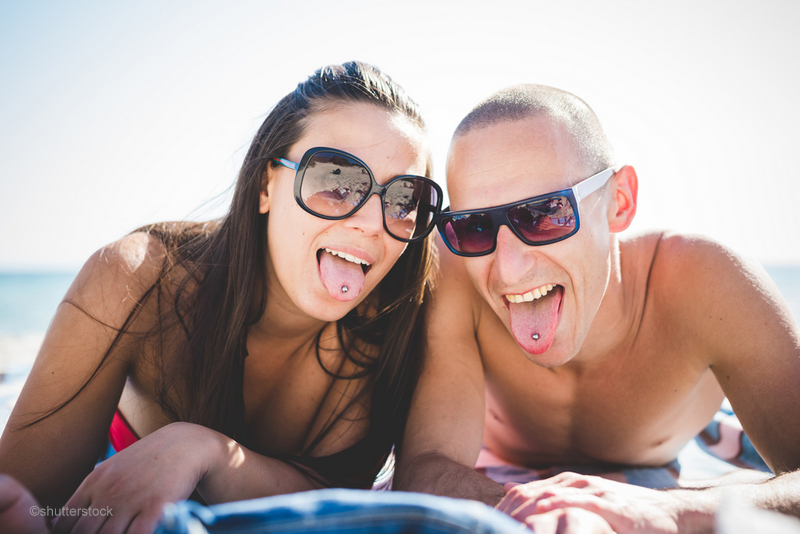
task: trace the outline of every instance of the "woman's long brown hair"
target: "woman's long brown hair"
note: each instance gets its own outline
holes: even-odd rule
[[[161,407],[170,420],[191,422],[215,429],[247,445],[248,438],[244,423],[243,376],[248,328],[261,318],[267,302],[267,283],[265,266],[268,216],[258,212],[262,178],[273,157],[285,157],[303,133],[309,117],[339,103],[368,103],[407,117],[424,130],[424,123],[418,107],[395,82],[376,68],[358,61],[321,68],[281,100],[269,114],[250,145],[237,180],[230,210],[222,220],[209,223],[162,223],[138,229],[160,239],[167,251],[160,276],[131,313],[102,361],[107,359],[149,299],[157,298],[161,322],[145,336],[158,348],[160,373],[157,390]],[[421,368],[424,312],[436,259],[431,235],[421,242],[410,244],[368,299],[376,313],[366,316],[354,310],[336,323],[341,347],[359,370],[349,377],[341,377],[318,361],[327,373],[338,378],[366,378],[367,387],[349,403],[356,403],[367,393],[371,394],[370,433],[378,438],[384,459],[393,444],[400,439]],[[164,343],[166,331],[178,325],[182,333],[179,343]],[[355,347],[353,338],[380,349],[370,356]],[[317,445],[335,421],[330,421],[306,451]],[[177,276],[182,278],[176,290],[166,284]],[[426,175],[432,175],[430,157]],[[181,401],[175,391],[185,392]]]

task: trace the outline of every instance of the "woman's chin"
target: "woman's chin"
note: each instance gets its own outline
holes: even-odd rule
[[[315,291],[313,297],[305,300],[300,305],[300,309],[310,317],[327,322],[334,322],[340,320],[355,308],[363,299],[360,297],[367,292],[363,292],[349,299],[335,298],[339,295],[331,295],[324,288],[320,291]]]

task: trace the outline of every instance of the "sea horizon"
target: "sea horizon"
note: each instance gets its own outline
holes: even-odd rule
[[[5,270],[0,266],[0,374],[4,373],[11,363],[15,367],[26,364],[30,366],[57,307],[77,274],[79,269],[68,270],[60,269]],[[778,288],[796,322],[800,325],[800,264],[762,265]]]
[[[0,265],[0,339],[12,337],[25,337],[44,334],[58,306],[80,268],[5,268]],[[800,264],[761,264],[774,282],[788,306],[796,322],[800,325]],[[0,365],[2,365],[2,351],[0,351]]]

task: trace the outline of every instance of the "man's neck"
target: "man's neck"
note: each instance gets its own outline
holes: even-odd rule
[[[639,289],[638,271],[635,267],[635,261],[628,263],[616,236],[612,234],[609,260],[610,266],[607,286],[602,300],[577,356],[565,366],[573,366],[577,369],[586,365],[596,365],[628,348],[635,338],[641,315],[641,306],[644,300]]]

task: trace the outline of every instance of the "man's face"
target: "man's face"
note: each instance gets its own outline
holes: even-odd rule
[[[505,225],[499,228],[496,251],[489,255],[463,259],[469,275],[477,289],[493,309],[531,361],[548,368],[562,365],[576,356],[597,311],[606,289],[610,273],[610,236],[607,212],[607,189],[603,188],[582,200],[579,207],[580,230],[565,241],[535,247],[524,244]],[[447,179],[452,212],[500,205],[569,188],[594,172],[577,160],[567,130],[543,116],[476,129],[453,140],[448,158]],[[552,287],[545,296],[536,299],[537,289]],[[524,296],[530,301],[516,302],[517,296]]]

